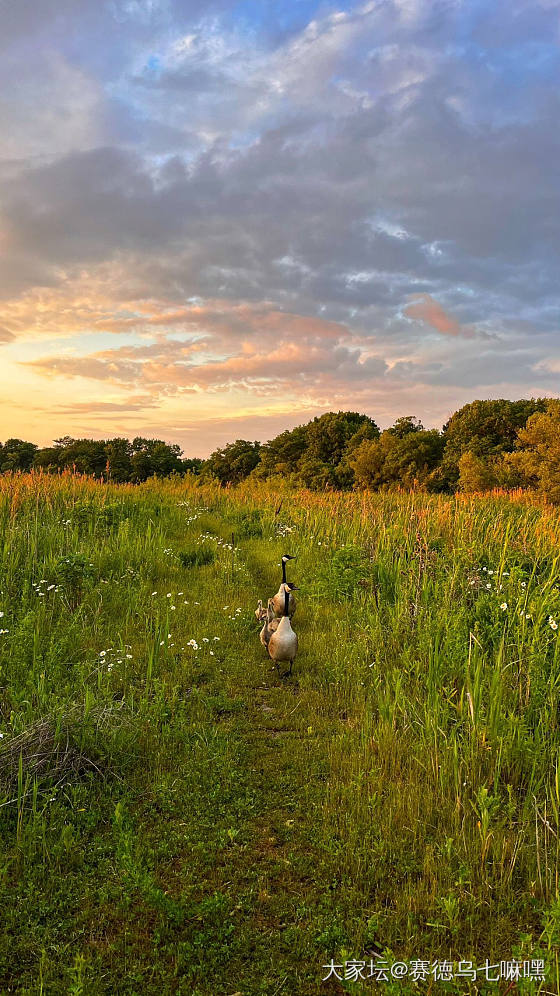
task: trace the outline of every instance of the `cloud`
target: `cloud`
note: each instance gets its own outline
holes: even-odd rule
[[[429,325],[437,331],[445,335],[458,336],[473,335],[469,330],[464,330],[456,320],[446,313],[442,306],[427,292],[416,297],[404,310],[404,314],[410,318],[418,320]]]
[[[557,356],[560,223],[554,208],[558,193],[560,60],[554,4],[518,1],[471,5],[425,0],[349,4],[342,10],[311,2],[303,6],[254,5],[242,14],[233,0],[209,3],[42,0],[39,5],[9,4],[3,26],[0,110],[8,138],[0,160],[0,241],[4,259],[1,283],[4,377],[25,376],[30,389],[71,391],[78,407],[84,384],[104,393],[96,418],[140,391],[161,413],[173,399],[231,398],[231,412],[244,396],[264,407],[269,393],[307,411],[337,404],[385,410],[415,397],[433,416],[432,385],[437,381],[443,406],[453,405],[449,392],[490,390],[507,376],[512,393],[548,387]]]

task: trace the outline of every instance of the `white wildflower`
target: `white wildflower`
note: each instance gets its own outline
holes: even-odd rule
[[[508,607],[507,602],[503,602],[502,604],[501,602],[500,608],[505,611]]]

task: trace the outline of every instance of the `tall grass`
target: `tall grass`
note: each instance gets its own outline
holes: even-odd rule
[[[273,483],[222,489],[190,480],[104,486],[84,477],[33,475],[0,476],[1,570],[0,612],[0,829],[4,837],[2,887],[11,910],[0,952],[0,979],[15,992],[319,993],[323,960],[356,956],[372,948],[402,957],[546,957],[549,993],[560,989],[554,954],[560,942],[559,857],[560,513],[522,494],[448,498],[423,495],[292,493]],[[298,556],[290,568],[302,590],[294,622],[301,643],[293,682],[279,683],[262,654],[252,613],[257,599],[275,591],[283,552]],[[48,730],[49,753],[38,767],[27,748],[39,730]]]

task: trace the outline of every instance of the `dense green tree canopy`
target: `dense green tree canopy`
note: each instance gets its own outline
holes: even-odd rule
[[[536,412],[545,410],[546,401],[542,399],[511,401],[503,399],[477,401],[467,404],[453,414],[442,430],[445,440],[445,449],[443,466],[450,484],[454,484],[459,478],[459,459],[467,451],[480,458],[491,459],[515,450],[518,431],[524,427],[529,417]]]
[[[13,438],[7,440],[2,446],[0,443],[0,472],[13,471],[28,471],[31,467],[38,447],[32,443]]]
[[[553,501],[560,502],[560,401],[555,399],[523,399],[516,401],[502,399],[474,401],[455,412],[441,431],[426,428],[412,415],[403,416],[381,433],[374,419],[353,411],[330,412],[279,434],[264,444],[240,439],[214,451],[206,460],[183,457],[180,445],[138,436],[131,441],[123,437],[100,440],[62,436],[51,446],[42,448],[20,439],[9,439],[0,446],[0,472],[15,472],[38,468],[51,472],[72,470],[112,481],[140,483],[151,477],[190,473],[228,485],[248,478],[271,478],[278,476],[296,486],[318,489],[383,488],[420,488],[429,492],[484,491],[498,486],[536,488]]]
[[[215,478],[223,484],[237,483],[245,478],[257,467],[260,457],[260,442],[251,442],[239,439],[221,449],[215,450],[205,462],[203,468],[203,475]]]

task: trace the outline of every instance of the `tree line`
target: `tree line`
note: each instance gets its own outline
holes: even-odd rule
[[[53,473],[68,469],[117,482],[142,482],[150,477],[189,473],[227,485],[249,478],[259,480],[280,477],[296,486],[318,490],[364,488],[375,490],[416,489],[434,493],[479,492],[496,488],[534,488],[556,503],[560,503],[560,399],[541,398],[537,399],[473,401],[455,412],[441,430],[426,429],[415,416],[403,416],[382,432],[371,417],[354,412],[330,412],[282,433],[266,443],[239,439],[215,451],[205,460],[184,458],[179,445],[142,437],[101,440],[77,439],[68,436],[55,440],[52,447],[41,448],[19,439],[10,439],[0,446],[0,471],[27,471],[37,467]]]

